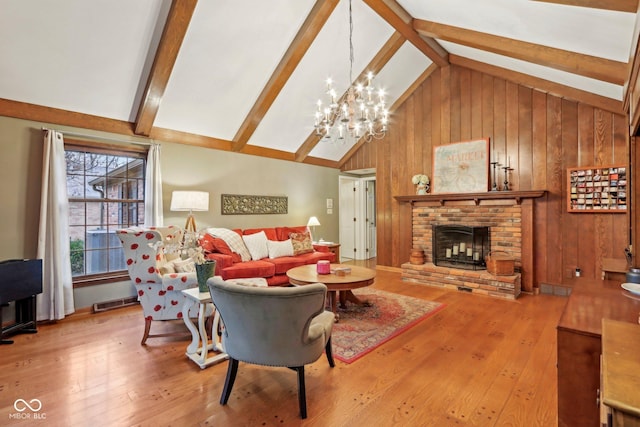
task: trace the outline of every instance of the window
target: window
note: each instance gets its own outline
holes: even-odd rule
[[[64,148],[67,165],[67,189],[69,200],[69,225],[72,274],[75,287],[110,281],[121,280],[127,276],[123,250],[115,231],[121,228],[142,225],[144,221],[144,198],[146,155],[144,150],[107,149],[92,145],[76,145],[67,143]]]

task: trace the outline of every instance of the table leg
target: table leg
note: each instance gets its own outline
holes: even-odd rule
[[[189,315],[189,310],[197,304],[195,302],[186,298],[183,307],[182,312],[183,316],[183,320],[188,328],[192,335],[192,339],[191,343],[187,346],[187,354],[195,354],[199,346],[200,338],[198,330],[191,319]]]
[[[340,291],[340,304],[341,308],[346,308],[346,302],[348,301],[356,305],[367,307],[371,306],[371,302],[364,300],[366,301],[360,300],[350,289],[345,291]]]
[[[212,327],[212,349],[217,352],[224,353],[224,349],[222,345],[222,341],[219,332],[221,333],[221,329],[223,326],[221,323],[221,319],[218,311],[214,309],[215,310],[213,322]]]
[[[200,304],[199,307],[198,318],[199,340],[201,342],[200,361],[201,364],[204,364],[207,359],[208,350],[209,350],[208,336],[205,323],[206,304]]]

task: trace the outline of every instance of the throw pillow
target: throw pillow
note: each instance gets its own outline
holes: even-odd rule
[[[169,262],[173,261],[180,258],[180,256],[178,253],[174,252],[170,253],[166,253],[165,256],[166,261]]]
[[[214,247],[214,251],[223,254],[232,256],[232,262],[237,263],[242,261],[240,254],[232,251],[229,247],[225,241],[220,238],[212,237]]]
[[[291,233],[303,233],[306,231],[308,231],[307,226],[303,226],[291,227],[285,226],[287,227],[280,227],[276,228],[277,232],[277,239],[280,240],[285,240],[290,238]]]
[[[276,241],[268,240],[267,243],[269,258],[273,259],[286,256],[293,256],[294,253],[291,238],[283,241]]]
[[[260,231],[260,232],[252,234],[247,235],[243,235],[242,238],[253,260],[259,260],[268,257],[269,255],[267,244],[267,239],[266,235],[264,231]]]
[[[290,237],[292,242],[294,254],[296,256],[301,254],[313,252],[314,251],[309,232],[303,233],[291,233]]]
[[[175,268],[175,271],[181,273],[186,273],[195,272],[195,262],[190,258],[188,258],[184,260],[175,260],[172,262]]]
[[[207,233],[220,238],[225,241],[225,242],[233,252],[240,254],[242,261],[247,261],[251,260],[251,255],[244,243],[244,242],[239,234],[232,230],[223,228],[207,228]]]
[[[176,272],[174,264],[172,261],[160,265],[159,269],[159,273],[162,275],[175,273]]]
[[[205,254],[209,253],[214,252],[215,249],[215,245],[214,241],[215,237],[207,233],[205,233],[199,240],[199,245],[202,247]]]

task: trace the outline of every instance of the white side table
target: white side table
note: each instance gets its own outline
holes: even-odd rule
[[[187,349],[186,356],[193,361],[202,369],[227,359],[228,357],[224,351],[222,346],[221,339],[217,333],[220,323],[220,319],[219,312],[215,311],[212,329],[212,343],[209,342],[205,324],[205,316],[207,305],[213,303],[209,292],[199,292],[199,288],[193,288],[182,290],[182,292],[186,297],[185,302],[182,309],[183,319],[187,327],[192,332],[192,340]],[[191,308],[195,308],[196,304],[198,305],[198,328],[188,315]],[[210,350],[217,353],[209,355]]]

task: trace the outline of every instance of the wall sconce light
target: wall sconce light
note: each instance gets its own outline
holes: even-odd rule
[[[315,232],[315,227],[321,225],[317,217],[313,216],[309,218],[307,225],[307,227],[312,227],[312,233],[311,231],[312,236],[312,240],[313,240]]]
[[[209,211],[209,193],[201,191],[173,191],[172,196],[170,210],[173,211],[188,211],[189,213],[185,226],[185,231],[189,231],[196,232],[196,223],[193,214],[194,211]]]

